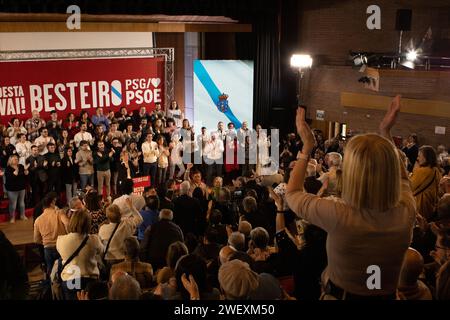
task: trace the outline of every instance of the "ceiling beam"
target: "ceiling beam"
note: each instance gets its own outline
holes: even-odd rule
[[[71,30],[67,29],[66,24],[67,14],[18,14],[0,13],[0,32],[232,32],[236,33],[241,32],[252,32],[252,28],[251,24],[241,24],[236,21],[226,17],[190,16],[142,15],[99,15],[81,14],[81,30]]]

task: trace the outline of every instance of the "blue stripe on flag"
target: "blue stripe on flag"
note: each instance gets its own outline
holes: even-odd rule
[[[208,93],[210,97],[213,101],[216,108],[219,101],[219,97],[222,93],[218,88],[212,79],[203,65],[200,60],[194,60],[194,72],[197,77]],[[238,120],[229,107],[229,110],[224,113],[230,121],[234,123],[237,129],[242,126],[241,122]]]

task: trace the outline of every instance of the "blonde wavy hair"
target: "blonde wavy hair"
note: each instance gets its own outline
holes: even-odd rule
[[[399,156],[395,146],[388,139],[376,134],[366,134],[353,137],[348,143],[344,151],[343,171],[342,182],[342,198],[351,206],[359,210],[376,210],[382,212],[386,211],[398,205],[400,199],[401,187],[401,174]]]

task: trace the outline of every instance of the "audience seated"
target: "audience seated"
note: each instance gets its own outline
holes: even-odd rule
[[[218,274],[219,283],[224,294],[225,300],[248,300],[253,291],[258,288],[259,284],[258,274],[251,270],[248,264],[240,260],[236,259],[225,263],[220,267]]]
[[[123,271],[130,275],[138,281],[142,290],[149,289],[153,284],[153,269],[151,264],[142,262],[141,263],[139,259],[140,249],[139,243],[135,237],[129,237],[124,240],[124,245],[125,261],[112,265],[110,275],[114,274],[119,271]]]
[[[398,292],[401,298],[407,300],[432,300],[432,295],[430,289],[419,278],[423,272],[424,266],[424,262],[422,257],[418,251],[413,249],[414,248],[409,248],[406,252],[401,271],[400,275],[398,288]]]
[[[437,300],[450,300],[450,261],[447,261],[446,263],[442,265],[438,272],[437,276],[436,285],[436,291],[435,295]]]
[[[109,291],[109,300],[139,300],[141,296],[142,292],[140,287],[138,281],[131,276],[125,273],[118,276],[116,272],[113,276],[112,286]]]

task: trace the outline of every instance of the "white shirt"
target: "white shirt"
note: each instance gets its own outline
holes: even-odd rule
[[[183,114],[180,109],[168,109],[167,112],[167,117],[170,118],[174,119],[175,125],[178,128],[182,128]]]
[[[117,260],[124,259],[125,257],[123,244],[125,239],[134,235],[137,227],[141,224],[143,220],[141,216],[137,210],[134,210],[132,214],[127,217],[123,216],[119,226],[116,231],[111,241],[109,246],[108,251],[105,257],[106,260]],[[115,223],[103,224],[99,229],[99,236],[106,250],[106,246],[117,224]]]
[[[198,149],[200,150],[200,155],[202,156],[204,152],[204,148],[209,140],[210,140],[210,136],[206,131],[205,134],[201,134],[197,136],[197,143],[199,147],[201,146],[202,147]]]
[[[97,234],[93,235],[89,235],[89,238],[84,246],[79,253],[63,270],[60,277],[65,281],[73,279],[77,275],[72,273],[71,266],[80,268],[80,277],[95,277],[99,276],[98,262],[103,252],[104,248]],[[69,234],[57,237],[56,248],[62,259],[63,264],[78,248],[86,236],[78,233],[69,233]]]
[[[23,165],[25,165],[25,161],[31,154],[31,147],[32,145],[30,141],[25,141],[24,143],[20,142],[17,142],[16,147],[17,154],[19,155],[19,163]]]
[[[160,149],[159,150],[160,154],[158,158],[158,167],[160,168],[164,168],[168,167],[168,157],[170,154],[170,152],[168,156],[165,152],[166,151],[168,151],[168,148],[162,146],[158,148]]]
[[[54,138],[49,136],[45,138],[43,136],[39,136],[39,137],[35,139],[35,145],[39,148],[40,146],[44,146],[44,148],[40,153],[40,155],[44,155],[48,153],[47,144],[51,142],[54,143],[55,143]]]
[[[209,141],[206,145],[204,149],[204,153],[208,159],[215,160],[217,160],[222,159],[224,150],[224,146],[222,140],[218,139],[213,140],[215,141]]]
[[[143,155],[144,164],[145,163],[154,163],[156,162],[158,157],[159,157],[159,150],[158,146],[156,142],[152,141],[150,142],[146,141],[142,144],[141,148]]]
[[[79,146],[81,141],[86,141],[90,144],[92,144],[93,139],[92,135],[88,132],[78,132],[74,137],[75,144],[78,149]]]
[[[257,140],[258,152],[258,162],[263,165],[267,164],[269,160],[269,152],[270,142],[266,135],[267,134],[261,133],[260,134]]]
[[[172,163],[181,163],[182,161],[181,151],[183,151],[183,145],[181,142],[177,141],[178,142],[174,142],[174,147],[172,148],[170,158]]]
[[[130,216],[133,212],[129,206],[126,201],[130,197],[135,208],[139,211],[145,206],[145,198],[141,195],[131,194],[133,195],[123,195],[113,201],[113,204],[117,205],[119,207],[120,211],[122,214],[122,216],[126,217]]]
[[[19,132],[16,133],[15,128],[13,127],[9,127],[7,130],[7,134],[10,138],[10,143],[14,145],[15,145],[18,140],[17,139],[17,134],[21,133],[22,134],[27,134],[27,130],[23,127],[19,127]]]

